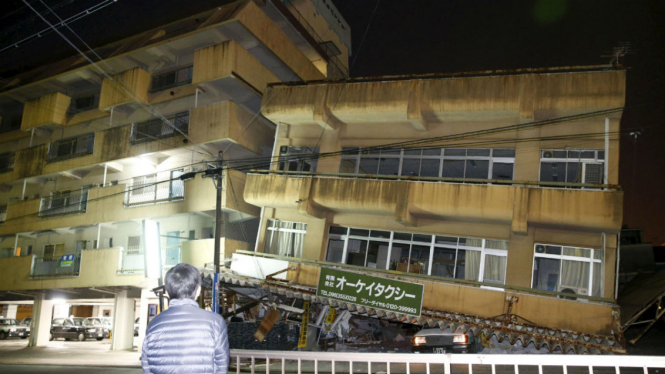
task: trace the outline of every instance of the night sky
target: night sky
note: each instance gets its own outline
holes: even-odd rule
[[[625,191],[624,208],[624,223],[632,228],[644,228],[644,239],[658,245],[665,242],[665,83],[665,1],[627,0],[582,1],[578,0],[525,0],[521,1],[471,0],[333,0],[352,29],[351,77],[544,67],[606,64],[614,46],[622,42],[630,42],[634,52],[621,60],[628,69],[626,107],[622,121],[622,129],[643,128],[636,141],[627,135],[621,139],[620,183]],[[219,0],[119,0],[108,7],[72,24],[72,28],[93,48],[219,5]],[[0,78],[7,79],[17,72],[72,55],[74,50],[53,33],[0,55]],[[0,6],[0,49],[46,27],[20,0],[3,0]],[[104,0],[44,0],[63,19],[99,3]],[[39,11],[46,11],[39,0],[30,0]]]

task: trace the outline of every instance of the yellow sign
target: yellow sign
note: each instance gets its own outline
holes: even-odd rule
[[[324,326],[325,331],[330,331],[333,323],[334,323],[336,315],[336,309],[330,306],[327,315],[325,319]]]
[[[310,302],[304,300],[303,305],[304,311],[302,315],[302,321],[301,326],[300,337],[298,343],[298,348],[305,348],[307,345],[307,337],[309,321],[310,307]]]

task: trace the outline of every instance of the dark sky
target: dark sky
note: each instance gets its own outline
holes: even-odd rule
[[[557,66],[592,65],[609,63],[607,56],[619,42],[630,42],[635,52],[624,59],[624,65],[628,67],[626,109],[622,121],[622,128],[644,128],[636,141],[627,136],[621,140],[620,183],[625,191],[624,206],[624,223],[633,228],[643,228],[645,239],[658,244],[665,242],[665,105],[665,49],[665,1],[627,0],[484,0],[378,0],[359,0],[333,0],[351,27],[353,48],[351,76],[368,76],[429,73]],[[206,0],[119,0],[112,5],[72,24],[72,28],[93,47],[208,9],[223,2]],[[9,78],[14,72],[71,55],[73,50],[52,33],[9,52],[0,54],[0,78]],[[19,0],[3,0],[0,9],[0,49],[45,27]],[[103,0],[43,0],[63,18],[74,15]],[[40,12],[45,9],[38,0],[30,0]]]

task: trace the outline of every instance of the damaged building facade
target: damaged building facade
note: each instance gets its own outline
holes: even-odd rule
[[[270,85],[263,99],[262,114],[278,126],[273,157],[280,157],[270,170],[255,170],[247,176],[243,200],[262,208],[255,251],[233,255],[266,262],[268,275],[271,261],[282,261],[282,273],[257,284],[272,292],[372,318],[471,333],[478,337],[567,353],[625,353],[615,295],[618,234],[621,228],[623,195],[618,183],[620,121],[625,98],[625,71],[608,67],[532,70],[295,83]],[[394,309],[390,305],[366,303],[334,292],[322,293],[322,288],[339,286],[329,281],[331,270],[423,285],[422,310]],[[346,282],[359,295],[367,293],[369,282]],[[228,282],[254,282],[239,271],[228,274]]]

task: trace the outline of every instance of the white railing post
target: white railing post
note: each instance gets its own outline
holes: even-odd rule
[[[251,356],[251,374],[255,374],[255,357],[253,356]]]
[[[236,374],[240,374],[240,356],[236,356]]]

